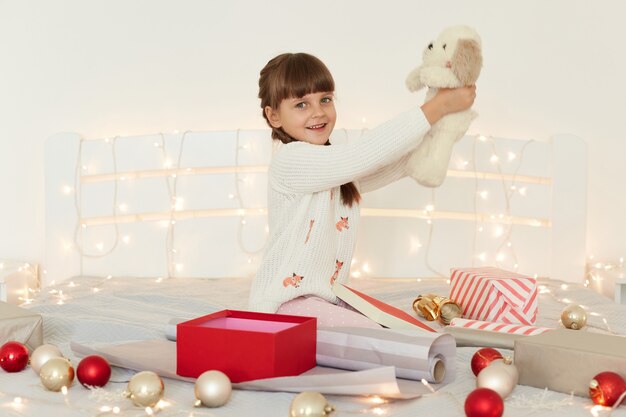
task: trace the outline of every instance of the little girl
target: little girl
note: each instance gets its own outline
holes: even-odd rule
[[[316,57],[303,53],[280,55],[270,60],[260,73],[259,94],[264,117],[272,130],[272,138],[284,143],[273,157],[269,168],[268,213],[270,237],[263,261],[252,285],[249,303],[250,310],[317,317],[319,326],[345,326],[380,327],[373,321],[349,308],[334,295],[331,288],[335,282],[347,282],[357,235],[361,194],[380,188],[407,175],[406,164],[411,152],[417,147],[430,126],[446,114],[463,110],[471,106],[475,97],[475,87],[442,90],[429,101],[402,114],[363,135],[360,139],[347,144],[330,146],[329,140],[335,124],[334,81],[327,67]]]

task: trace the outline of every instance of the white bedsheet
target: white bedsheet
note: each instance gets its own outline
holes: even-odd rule
[[[57,345],[76,367],[80,359],[74,356],[69,347],[71,341],[87,345],[162,338],[168,320],[173,317],[193,317],[207,314],[224,308],[241,309],[247,306],[249,279],[209,280],[193,279],[166,279],[159,282],[153,279],[80,277],[46,289],[28,307],[44,316],[44,340]],[[14,416],[97,416],[101,407],[119,405],[122,416],[146,416],[145,412],[119,396],[133,372],[115,368],[110,383],[96,395],[75,382],[66,395],[45,390],[31,368],[16,374],[0,373],[0,415]],[[289,403],[295,394],[235,391],[228,405],[217,409],[193,408],[193,383],[165,379],[165,399],[172,404],[157,415],[164,416],[223,416],[288,417]],[[613,333],[626,334],[626,306],[616,304],[604,297],[579,285],[543,280],[543,290],[540,296],[538,326],[557,327],[561,310],[568,303],[582,304],[594,313],[589,318],[590,330],[608,329],[604,317]],[[437,393],[414,400],[381,405],[384,415],[413,417],[417,415],[464,416],[463,405],[465,397],[474,389],[475,379],[468,364],[476,348],[459,348],[457,356],[457,379]],[[505,403],[505,416],[591,416],[592,402],[586,399],[519,385]],[[420,293],[448,294],[448,285],[439,280],[400,282],[361,279],[351,282],[354,287],[410,312],[413,299]],[[337,416],[350,415],[341,412],[360,410],[371,405],[366,399],[347,397],[329,396],[327,400],[338,409]],[[626,406],[613,412],[613,416],[626,415]],[[13,403],[15,396],[23,399],[21,406]]]

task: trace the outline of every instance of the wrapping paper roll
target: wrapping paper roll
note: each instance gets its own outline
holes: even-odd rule
[[[453,335],[456,341],[458,347],[487,347],[513,349],[515,340],[529,336],[543,333],[554,329],[541,327],[488,322],[456,318],[451,321],[451,324],[444,329],[445,333]]]
[[[455,375],[455,363],[456,347],[454,338],[447,334],[409,331],[401,330],[343,327],[323,328],[318,328],[317,337],[317,365],[352,370],[362,370],[386,366],[395,366],[398,377],[407,379],[418,380],[425,379],[430,382],[437,383],[447,383],[453,380]]]

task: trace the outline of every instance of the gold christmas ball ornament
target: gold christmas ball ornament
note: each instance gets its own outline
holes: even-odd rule
[[[123,394],[127,397],[131,399],[135,405],[143,407],[153,407],[162,399],[164,392],[164,384],[162,379],[155,373],[151,371],[143,371],[134,375],[130,380],[127,387],[127,391]]]
[[[579,330],[583,328],[586,324],[587,318],[586,310],[579,305],[574,304],[570,304],[563,309],[561,315],[561,321],[564,327],[570,329],[575,330]]]
[[[46,389],[57,392],[61,390],[64,386],[69,388],[74,380],[75,372],[68,359],[60,357],[50,358],[41,368],[40,373],[40,380]]]
[[[510,395],[510,394],[518,384],[519,377],[519,373],[516,367],[510,361],[498,359],[492,362],[479,373],[476,379],[476,384],[477,388],[489,388],[496,392],[504,399]]]
[[[197,400],[207,407],[221,407],[229,401],[232,390],[232,385],[230,380],[227,375],[217,370],[212,370],[204,372],[196,379],[194,391]]]
[[[35,349],[31,355],[30,360],[30,365],[34,372],[39,375],[42,367],[49,359],[63,357],[63,355],[57,346],[50,344],[43,344]]]
[[[290,417],[323,417],[329,415],[335,411],[334,407],[328,404],[325,397],[321,394],[316,392],[302,392],[293,399],[290,406]]]

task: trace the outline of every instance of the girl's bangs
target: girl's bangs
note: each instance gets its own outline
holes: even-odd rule
[[[311,93],[326,92],[334,92],[334,81],[329,71],[320,60],[307,60],[307,62],[299,61],[285,65],[284,70],[282,88],[278,93],[277,102],[287,98],[299,98]]]

